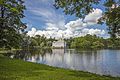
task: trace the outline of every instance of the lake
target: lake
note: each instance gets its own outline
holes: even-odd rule
[[[12,57],[10,58],[15,58],[22,59],[26,61],[28,61],[36,63],[46,64],[52,66],[64,68],[68,68],[69,69],[85,71],[94,73],[102,75],[104,75],[119,76],[120,78],[120,50],[99,50],[95,51],[89,50],[84,51],[82,50],[83,51],[72,49],[52,49],[54,50],[49,50],[43,51],[45,50],[38,50],[40,51],[35,50],[28,52],[30,51],[17,51],[16,54],[14,54],[10,53],[6,55]]]

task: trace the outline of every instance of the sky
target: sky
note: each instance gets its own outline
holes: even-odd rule
[[[104,8],[100,6],[102,5],[94,6],[93,12],[92,12],[87,15],[86,15],[84,19],[79,18],[73,15],[65,15],[62,9],[55,9],[54,5],[53,7],[54,1],[55,0],[25,0],[26,9],[25,12],[25,17],[21,20],[26,23],[27,23],[28,28],[26,30],[28,31],[27,35],[31,36],[29,37],[34,37],[36,35],[43,35],[47,37],[47,38],[51,38],[50,37],[59,39],[60,38],[64,38],[77,37],[84,36],[88,34],[93,35],[95,35],[106,38],[110,36],[107,33],[107,26],[105,24],[101,25],[97,24],[98,19],[102,16],[104,9]]]

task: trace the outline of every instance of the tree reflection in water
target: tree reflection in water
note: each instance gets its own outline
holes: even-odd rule
[[[50,49],[44,50],[46,49],[33,49],[29,50],[18,50],[13,52],[9,52],[6,54],[2,54],[11,58],[21,59],[26,61],[30,59],[31,57],[31,60],[34,56],[34,59],[39,60],[39,56],[43,56],[42,57],[46,54],[44,53],[48,53],[52,54],[52,50]]]

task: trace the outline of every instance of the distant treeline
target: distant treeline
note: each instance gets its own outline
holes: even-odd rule
[[[23,42],[22,43],[22,48],[25,49],[25,48],[30,49],[36,48],[41,49],[47,49],[52,47],[52,42],[57,40],[54,39],[56,38],[48,38],[50,39],[46,38],[43,34],[43,36],[37,35],[33,37],[30,37],[25,35],[25,37],[23,38],[25,38]]]
[[[83,37],[79,37],[67,39],[66,40],[68,48],[84,49],[120,49],[120,38],[109,38],[105,39],[101,37],[97,37],[96,35],[92,35],[94,36],[87,34],[89,35],[87,35]]]

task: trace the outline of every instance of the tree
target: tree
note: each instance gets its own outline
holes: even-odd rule
[[[109,32],[111,35],[111,37],[115,38],[119,36],[120,36],[120,11],[119,13],[120,9],[120,5],[119,7],[120,3],[120,0],[116,1],[118,0],[110,0],[106,1],[104,5],[105,5],[106,9],[106,11],[103,17],[105,19],[103,20],[107,22],[105,23],[107,24],[109,28]]]
[[[113,38],[120,36],[120,11],[119,13],[120,9],[120,0],[105,0],[104,3],[104,5],[100,5],[106,8],[105,12],[102,18],[98,20],[100,21],[97,23],[102,23],[104,22],[108,25],[109,29],[108,28],[110,35],[111,33],[111,37],[115,37]],[[55,2],[54,6],[58,9],[58,8],[62,8],[64,10],[65,14],[75,15],[74,14],[78,17],[83,18],[84,18],[86,14],[87,15],[90,11],[91,12],[93,8],[93,5],[101,3],[99,2],[103,0],[55,0]]]
[[[24,16],[23,11],[24,13],[25,7],[23,4],[25,2],[22,0],[0,0],[0,47],[3,48],[13,48],[11,47],[15,48],[20,47],[20,43],[22,40],[22,38],[20,34],[20,30],[24,30],[26,27],[26,26],[23,22],[22,24],[21,18],[25,17]]]
[[[108,39],[103,39],[102,37],[98,37],[95,35],[88,35],[90,34],[87,35],[83,37],[79,37],[73,38],[71,42],[70,43],[68,38],[68,41],[65,42],[68,42],[70,45],[69,44],[70,48],[74,48],[83,49],[96,49],[109,48],[107,46],[111,44],[114,44],[110,42],[109,44]],[[117,40],[114,42],[119,43],[119,41],[118,40],[120,39],[115,39]],[[119,47],[119,44],[118,45],[116,44],[117,47]],[[111,41],[111,40],[110,39],[110,41]]]
[[[85,40],[81,42],[80,45],[82,49],[91,49],[91,42],[87,40]]]
[[[93,41],[91,48],[94,49],[103,49],[104,48],[104,44],[99,41],[95,41],[94,43]]]
[[[93,9],[92,5],[94,4],[98,4],[99,2],[99,0],[55,0],[55,2],[54,6],[58,9],[59,8],[63,8],[66,15],[67,14],[73,15],[74,14],[78,17],[83,17],[91,11],[92,11],[92,7]]]
[[[38,44],[37,40],[33,37],[31,37],[30,47],[34,48],[34,46],[38,46]]]
[[[41,48],[42,49],[51,48],[52,44],[52,42],[55,40],[51,38],[47,39],[43,34],[43,36],[37,35],[35,36],[30,38],[30,46],[29,44],[30,48]]]

